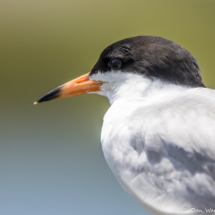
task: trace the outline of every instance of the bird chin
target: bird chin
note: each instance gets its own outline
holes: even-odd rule
[[[102,91],[97,91],[93,92],[87,92],[87,94],[97,94],[102,96],[106,96],[104,92]]]

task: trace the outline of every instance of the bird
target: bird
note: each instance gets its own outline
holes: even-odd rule
[[[201,77],[201,70],[195,57],[186,49],[171,40],[156,36],[135,36],[118,41],[104,49],[95,65],[90,72],[64,84],[48,93],[35,102],[35,104],[59,98],[74,96],[85,93],[95,93],[107,97],[110,102],[110,106],[103,119],[101,135],[101,143],[104,156],[110,168],[124,190],[146,210],[152,215],[211,214],[215,214],[215,90],[206,88]]]

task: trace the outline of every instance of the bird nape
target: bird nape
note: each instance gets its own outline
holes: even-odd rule
[[[214,142],[215,136],[215,91],[204,87],[197,61],[191,53],[179,45],[169,40],[160,37],[148,36],[138,36],[119,41],[109,46],[102,52],[98,61],[90,72],[61,86],[50,92],[35,102],[35,104],[53,99],[74,96],[84,93],[96,93],[107,97],[111,105],[104,117],[101,135],[101,143],[105,158],[109,166],[124,189],[130,195],[146,210],[152,215],[173,214],[215,214],[215,146]]]

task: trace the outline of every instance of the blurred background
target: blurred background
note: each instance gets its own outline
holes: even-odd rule
[[[137,215],[148,214],[133,200],[127,195],[118,183],[104,160],[100,142],[100,133],[103,116],[109,107],[107,99],[97,95],[86,95],[53,101],[34,106],[33,102],[49,91],[74,78],[90,71],[103,49],[112,43],[128,37],[140,35],[152,35],[161,36],[174,41],[186,48],[198,59],[202,72],[203,80],[207,87],[215,88],[215,67],[214,63],[215,51],[215,1],[211,0],[161,0],[51,0],[0,0],[0,90],[1,94],[0,111],[0,215],[7,215],[98,215]]]

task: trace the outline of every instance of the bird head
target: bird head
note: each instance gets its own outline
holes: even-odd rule
[[[196,59],[189,51],[177,44],[169,40],[160,37],[150,36],[138,36],[125,39],[112,44],[105,49],[101,54],[97,62],[90,72],[64,84],[48,93],[35,102],[35,104],[53,99],[74,96],[85,93],[97,93],[109,97],[110,92],[116,91],[125,83],[132,82],[132,86],[144,86],[144,83],[152,83],[157,80],[161,81],[162,83],[178,85],[190,87],[204,87],[200,73],[200,70]],[[129,87],[123,89],[125,94],[129,92]],[[136,90],[141,91],[141,87]]]

